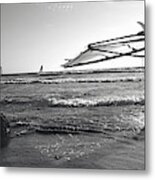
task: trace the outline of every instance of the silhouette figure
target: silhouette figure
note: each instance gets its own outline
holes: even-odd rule
[[[43,71],[43,65],[41,65],[39,72],[40,75]]]

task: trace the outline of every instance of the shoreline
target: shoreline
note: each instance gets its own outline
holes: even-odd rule
[[[18,137],[12,139],[8,147],[1,150],[1,159],[0,166],[9,167],[36,167],[45,168],[43,167],[52,168],[74,168],[97,169],[112,169],[141,170],[145,170],[144,151],[144,132],[142,136],[142,139],[138,140],[129,139],[125,138],[111,138],[113,137],[106,138],[100,135],[83,136],[84,141],[77,141],[80,143],[79,147],[75,139],[78,138],[78,135],[58,135],[60,134],[51,135],[53,134],[45,135],[35,133],[27,135]]]

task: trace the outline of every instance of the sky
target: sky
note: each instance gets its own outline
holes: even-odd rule
[[[136,33],[142,30],[140,26],[135,22],[139,21],[144,22],[144,1],[116,1],[106,2],[77,2],[45,3],[15,4],[5,4],[1,5],[1,65],[4,73],[34,72],[39,71],[40,66],[43,65],[45,71],[58,71],[64,68],[60,66],[65,63],[65,59],[73,59],[81,52],[86,49],[88,44],[91,43],[134,33]],[[140,66],[144,66],[144,60],[141,58],[126,57],[99,63],[73,68],[71,69],[85,69],[110,68]]]

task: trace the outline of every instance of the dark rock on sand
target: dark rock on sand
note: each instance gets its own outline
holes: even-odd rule
[[[139,140],[144,140],[145,138],[145,125],[138,134],[132,137],[134,138],[131,138],[138,141]]]
[[[4,115],[5,114],[0,113],[0,149],[6,147],[8,145],[10,138],[10,128],[9,123],[7,119]]]

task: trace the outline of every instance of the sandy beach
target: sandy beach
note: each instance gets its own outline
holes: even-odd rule
[[[133,140],[120,138],[116,139],[110,138],[105,138],[101,135],[96,135],[96,137],[90,137],[87,135],[81,137],[81,139],[79,138],[79,143],[74,140],[79,137],[76,136],[71,137],[68,135],[57,135],[59,134],[51,135],[46,135],[34,134],[12,139],[8,147],[1,151],[1,166],[12,167],[15,165],[18,167],[44,167],[65,168],[69,168],[104,169],[119,169],[142,170],[145,168],[144,159],[144,135],[139,135],[139,139]],[[60,140],[58,141],[61,137],[64,141]],[[57,149],[58,150],[52,150]]]

